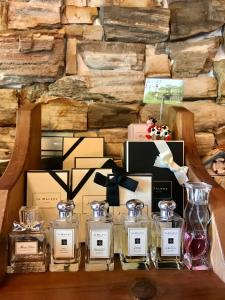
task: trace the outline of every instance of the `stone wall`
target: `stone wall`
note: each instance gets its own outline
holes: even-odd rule
[[[142,104],[145,77],[180,78],[184,80],[184,106],[194,112],[196,136],[200,154],[204,156],[215,144],[223,144],[225,140],[225,71],[225,64],[223,28],[225,21],[225,0],[190,0],[186,1],[130,0],[0,0],[0,159],[9,158],[13,145],[15,133],[16,109],[28,102],[42,102],[42,124],[43,132],[71,132],[76,136],[82,135],[91,136],[104,136],[106,141],[105,155],[120,158],[122,145],[127,136],[127,125],[133,122],[145,122],[149,116],[159,117],[159,109],[158,105]]]

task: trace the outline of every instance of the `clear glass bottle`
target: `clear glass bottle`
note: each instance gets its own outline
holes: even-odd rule
[[[161,211],[153,214],[152,242],[151,249],[151,258],[154,264],[157,269],[182,269],[182,236],[183,222],[183,218],[178,215],[174,211],[176,207],[176,203],[172,200],[168,201],[164,200],[160,201],[158,205]]]
[[[123,270],[136,269],[150,269],[150,229],[151,224],[150,219],[146,216],[142,214],[142,209],[144,208],[144,204],[141,200],[133,199],[126,202],[126,204],[128,211],[128,215],[124,216],[122,221],[121,244],[121,250],[120,257],[121,265]]]
[[[113,226],[113,221],[111,217],[108,213],[108,209],[109,205],[106,201],[94,201],[90,203],[93,213],[93,215],[87,220],[86,227],[86,246],[85,269],[87,271],[105,271],[103,270],[114,271],[114,261]]]
[[[209,211],[208,206],[208,202],[209,194],[211,190],[212,186],[203,182],[189,182],[185,184],[187,192],[187,202],[184,214],[185,223],[183,236],[184,240],[184,263],[188,269],[195,270],[207,270],[210,268],[209,255],[209,247],[208,226],[211,220]]]
[[[40,219],[38,208],[34,207],[29,208],[22,206],[19,212],[19,223],[14,221],[12,231],[9,235],[8,244],[9,256],[7,269],[7,273],[17,273],[40,272],[45,272],[47,269],[47,248],[46,235],[43,227],[43,223]]]
[[[54,221],[50,224],[50,245],[51,259],[49,269],[52,272],[62,272],[66,271],[73,272],[78,271],[80,262],[80,257],[81,253],[79,240],[78,229],[78,222],[77,218],[73,213],[75,206],[73,201],[61,201],[57,204],[57,208],[59,212],[59,218]]]

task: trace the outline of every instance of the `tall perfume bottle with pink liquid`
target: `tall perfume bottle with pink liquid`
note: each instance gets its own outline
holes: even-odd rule
[[[210,268],[209,257],[209,247],[208,226],[210,222],[210,215],[208,207],[208,203],[209,195],[212,186],[203,182],[189,182],[185,184],[187,192],[187,204],[184,213],[184,217],[185,221],[183,238],[184,238],[183,244],[184,246],[184,263],[188,269],[193,270],[207,270]]]

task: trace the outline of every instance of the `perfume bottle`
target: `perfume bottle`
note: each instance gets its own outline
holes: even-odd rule
[[[123,217],[122,221],[121,244],[121,250],[120,257],[121,265],[123,270],[136,269],[150,269],[150,228],[151,224],[150,219],[146,216],[141,213],[144,207],[144,204],[141,200],[133,199],[126,202],[126,204],[128,211],[128,216]]]
[[[86,227],[86,246],[85,269],[87,271],[105,271],[103,270],[114,271],[114,258],[113,235],[113,222],[111,217],[108,213],[108,209],[109,205],[106,201],[94,201],[90,203],[93,213],[93,215],[87,220]]]
[[[209,247],[208,226],[210,222],[210,215],[208,207],[208,202],[209,194],[211,190],[212,186],[207,184],[203,182],[189,182],[185,184],[187,192],[187,204],[185,209],[184,214],[185,223],[183,236],[184,250],[184,263],[188,269],[195,270],[207,270],[210,268],[209,257]]]
[[[47,269],[47,248],[46,235],[43,227],[43,223],[40,219],[38,208],[34,207],[29,208],[22,206],[19,211],[19,223],[14,221],[12,231],[9,235],[8,243],[9,255],[9,259],[7,269],[7,273],[16,273],[39,272],[45,272]]]
[[[59,212],[59,217],[54,221],[50,224],[50,243],[51,259],[49,269],[52,272],[62,272],[66,271],[73,272],[78,271],[80,262],[80,246],[78,232],[78,222],[77,218],[73,213],[75,206],[73,201],[61,201],[57,204],[57,208]]]
[[[168,201],[164,200],[160,201],[158,205],[161,211],[153,214],[152,242],[151,249],[151,258],[154,264],[157,269],[182,269],[182,236],[183,222],[183,218],[178,215],[174,211],[176,207],[176,203],[172,200]]]

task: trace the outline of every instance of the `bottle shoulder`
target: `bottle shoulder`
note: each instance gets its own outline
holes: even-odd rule
[[[156,212],[152,214],[152,217],[153,221],[158,222],[183,222],[183,218],[179,215],[176,213],[174,213],[174,215],[170,217],[166,218],[161,217],[160,212]]]
[[[59,227],[64,227],[62,228],[70,227],[74,227],[78,226],[78,219],[74,216],[75,217],[62,219],[57,219],[51,222],[50,224],[50,228]]]
[[[134,217],[131,217],[126,215],[126,216],[123,217],[123,223],[126,224],[136,224],[143,223],[150,224],[151,220],[147,215],[143,215]]]
[[[111,215],[106,215],[108,216],[103,216],[95,217],[91,216],[87,219],[87,223],[113,223],[113,217],[112,219]]]

